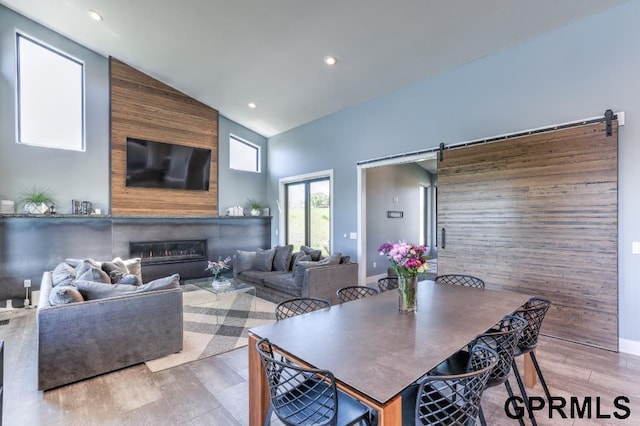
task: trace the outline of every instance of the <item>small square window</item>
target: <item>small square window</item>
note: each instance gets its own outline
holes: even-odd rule
[[[230,168],[243,171],[260,172],[260,147],[237,137],[231,134],[229,139],[230,151]]]
[[[82,63],[62,53],[17,33],[17,60],[18,139],[19,143],[37,146],[80,151],[84,150],[84,72]]]

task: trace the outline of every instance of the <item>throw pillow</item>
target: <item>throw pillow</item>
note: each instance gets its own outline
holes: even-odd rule
[[[305,270],[313,267],[320,266],[317,261],[298,261],[298,262],[295,268],[294,274],[294,283],[297,288],[301,288],[304,277]]]
[[[87,281],[99,282],[107,284],[111,284],[111,280],[109,276],[100,268],[92,267],[87,270],[79,275],[77,275],[77,279]]]
[[[277,246],[273,261],[273,270],[280,271],[288,271],[291,260],[293,253],[293,245],[287,245],[285,246]]]
[[[76,283],[77,288],[85,300],[92,300],[118,296],[134,292],[139,286],[120,284],[107,284],[99,282],[95,282],[82,280],[77,280]]]
[[[339,264],[342,256],[340,252],[335,254],[331,255],[324,258],[318,261],[319,266],[320,265],[335,265]]]
[[[76,267],[75,272],[76,277],[78,277],[84,273],[91,268],[101,268],[101,264],[92,259],[89,258],[84,260]]]
[[[49,296],[49,301],[51,305],[61,305],[71,303],[80,302],[84,301],[84,298],[75,286],[67,285],[57,285],[51,289]]]
[[[301,262],[307,262],[311,261],[311,257],[308,255],[302,254],[301,252],[300,256],[297,256],[297,257],[294,264],[292,268],[292,277],[295,277],[296,275],[296,266]]]
[[[130,274],[132,274],[137,275],[140,280],[142,280],[141,262],[141,258],[134,258],[123,260],[119,258],[117,258],[113,260],[120,260],[123,262],[127,269]]]
[[[239,273],[248,270],[253,269],[254,263],[256,256],[256,252],[251,252],[238,250],[235,256],[233,268],[235,273]]]
[[[176,288],[180,288],[180,276],[178,273],[173,275],[157,279],[145,284],[138,286],[135,291],[137,293]]]
[[[77,268],[83,261],[83,259],[70,258],[66,258],[65,260],[64,258],[64,262],[71,266],[73,268]]]
[[[311,256],[312,261],[317,261],[321,259],[321,250],[317,249],[314,249],[310,247],[306,246],[302,245],[304,246],[301,246],[301,251],[306,254],[310,256]]]
[[[111,275],[112,272],[119,272],[124,274],[129,273],[127,268],[122,260],[118,258],[111,261],[103,262],[101,266],[103,271],[108,274]]]
[[[62,262],[57,265],[52,272],[52,286],[65,285],[71,285],[75,279],[75,269],[66,263]]]
[[[123,273],[118,271],[112,271],[110,275],[111,283],[116,284],[141,285],[142,283],[140,279],[137,275],[127,273]]]
[[[275,257],[275,249],[264,250],[262,249],[257,249],[256,256],[254,262],[254,269],[261,271],[270,271],[272,270],[274,255]]]
[[[340,263],[341,264],[351,263],[350,262],[350,256],[341,256]]]

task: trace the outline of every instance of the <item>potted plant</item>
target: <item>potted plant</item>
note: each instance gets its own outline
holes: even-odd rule
[[[24,206],[24,211],[31,214],[45,214],[54,203],[54,199],[49,188],[47,187],[43,187],[33,186],[31,189],[23,191],[20,197],[20,201]]]
[[[249,203],[250,212],[252,216],[260,216],[262,207],[261,203],[256,200],[250,198],[248,199]]]

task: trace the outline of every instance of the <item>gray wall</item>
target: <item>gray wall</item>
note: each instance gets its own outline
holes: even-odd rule
[[[389,263],[386,259],[378,254],[377,249],[382,242],[392,241],[403,241],[418,244],[419,240],[421,220],[420,213],[421,206],[420,195],[424,186],[430,185],[431,175],[425,170],[416,164],[401,164],[401,165],[370,168],[366,172],[366,208],[367,214],[366,235],[367,277],[386,273]],[[403,211],[403,218],[387,218],[387,211]],[[397,196],[397,203],[393,200]],[[375,261],[376,267],[372,266]]]
[[[109,208],[109,74],[107,59],[83,47],[0,5],[0,199],[17,199],[22,191],[35,185],[49,187],[55,197],[59,213],[70,212],[72,199],[87,200],[105,211]],[[16,53],[15,38],[16,30],[49,44],[84,62],[85,74],[86,124],[86,152],[80,152],[23,145],[17,143],[15,94],[16,90]]]
[[[334,193],[334,250],[355,256],[358,241],[341,238],[343,233],[357,230],[357,210],[356,161],[433,147],[442,142],[449,144],[601,115],[608,108],[626,112],[627,124],[619,131],[619,325],[621,338],[640,342],[640,316],[634,314],[640,302],[640,256],[631,254],[632,241],[640,241],[640,167],[640,102],[640,26],[636,24],[640,11],[640,1],[632,1],[492,55],[276,136],[269,139],[269,199],[277,196],[278,178],[332,168],[335,174]],[[272,242],[278,239],[272,233]]]
[[[272,211],[275,206],[269,203],[265,196],[265,191],[267,179],[267,142],[266,138],[220,115],[219,122],[219,133],[218,174],[219,178],[218,197],[219,215],[225,215],[228,207],[239,205],[245,208],[245,214],[249,214],[248,207],[248,198],[254,199],[262,203],[265,207],[270,207]],[[256,173],[229,169],[229,134],[234,135],[261,147],[261,173]]]

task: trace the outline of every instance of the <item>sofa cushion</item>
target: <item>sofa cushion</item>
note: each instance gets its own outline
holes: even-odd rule
[[[312,261],[319,261],[321,258],[321,250],[317,249],[314,249],[310,247],[306,246],[302,245],[304,246],[301,246],[301,251],[306,254],[310,256]]]
[[[69,265],[65,262],[60,262],[52,272],[51,279],[52,277],[52,286],[65,285],[67,286],[72,284],[75,279],[75,269]]]
[[[89,259],[85,259],[76,266],[75,270],[75,274],[77,278],[91,268],[96,268],[100,269],[101,268],[101,264],[92,259],[88,258]]]
[[[318,261],[318,265],[335,265],[339,264],[342,256],[340,252],[335,254],[331,255],[324,258]]]
[[[100,268],[95,267],[91,267],[85,271],[77,276],[76,279],[79,280],[98,282],[106,283],[107,284],[111,284],[111,280],[109,276]]]
[[[273,261],[273,270],[280,271],[288,271],[291,260],[293,253],[293,245],[287,245],[285,246],[277,246]]]
[[[256,256],[254,262],[254,269],[261,271],[270,271],[272,270],[274,255],[275,257],[276,248],[267,250],[259,249],[256,252]]]
[[[76,280],[75,284],[85,300],[92,300],[118,296],[129,293],[135,292],[138,286],[122,284],[106,284],[101,282],[97,282],[82,280]]]
[[[295,277],[296,275],[297,265],[301,263],[299,262],[311,262],[311,256],[303,254],[302,255],[297,257],[292,269],[292,276]]]
[[[109,275],[113,272],[119,272],[123,274],[129,273],[128,269],[124,263],[120,258],[116,258],[111,261],[102,262],[101,267],[103,271]]]
[[[135,290],[136,293],[169,289],[176,288],[180,288],[180,274],[173,274],[173,275],[157,279],[141,285],[136,287]]]
[[[75,286],[59,284],[51,289],[49,296],[49,303],[52,305],[61,305],[70,303],[81,302],[85,300],[82,295]]]
[[[250,251],[252,252],[238,250],[236,253],[234,267],[234,272],[241,273],[241,272],[253,269],[254,262],[256,257],[256,251]]]
[[[285,274],[280,274],[272,275],[265,277],[264,282],[264,287],[270,288],[290,294],[293,296],[301,296],[301,284],[298,286],[296,283],[294,278],[290,272]]]
[[[119,271],[112,271],[110,275],[111,282],[114,284],[123,284],[136,285],[141,285],[142,283],[141,279],[136,275],[128,273],[123,273]]]
[[[293,275],[296,287],[301,288],[304,277],[305,270],[314,267],[321,266],[323,265],[316,261],[299,261],[296,267]]]

